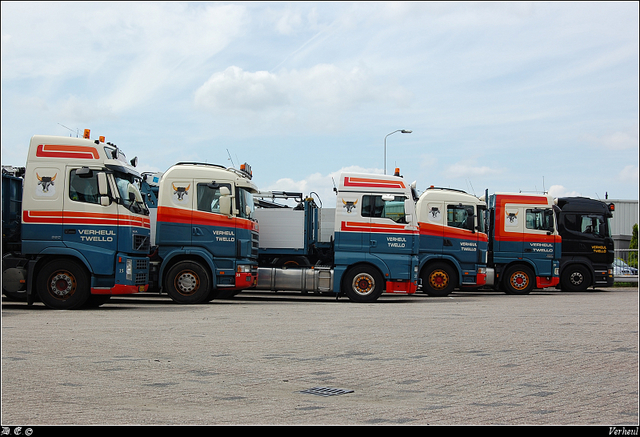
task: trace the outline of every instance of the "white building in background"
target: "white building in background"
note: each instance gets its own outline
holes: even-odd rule
[[[614,240],[614,245],[615,249],[628,249],[632,235],[633,225],[638,223],[638,200],[627,200],[605,199],[605,203],[612,203],[616,206],[611,220],[612,236]]]

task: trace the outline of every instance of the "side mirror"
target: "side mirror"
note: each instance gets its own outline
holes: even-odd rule
[[[108,206],[111,204],[111,200],[108,195],[108,184],[106,174],[100,171],[97,175],[98,188],[100,199],[100,206]]]
[[[229,216],[231,215],[231,199],[229,187],[223,186],[219,188],[220,190],[221,197],[219,198],[220,212],[222,214]]]
[[[100,171],[97,175],[98,185],[98,190],[100,195],[104,196],[108,195],[108,191],[107,178],[105,173],[101,172]]]

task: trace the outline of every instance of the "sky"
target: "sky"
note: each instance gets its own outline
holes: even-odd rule
[[[336,206],[332,189],[342,171],[393,174],[395,168],[421,192],[431,185],[465,190],[478,196],[496,192],[548,193],[556,197],[577,195],[602,199],[638,199],[639,2],[218,2],[1,2],[1,164],[24,167],[30,137],[37,134],[81,137],[85,128],[119,146],[128,157],[138,156],[140,171],[163,172],[178,161],[208,162],[236,168],[248,161],[258,189],[315,193],[326,208]]]

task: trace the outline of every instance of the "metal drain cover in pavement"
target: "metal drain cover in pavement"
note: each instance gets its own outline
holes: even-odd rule
[[[308,389],[300,392],[302,393],[318,395],[323,396],[331,396],[349,393],[353,393],[353,390],[340,389],[324,387],[313,387],[315,388]]]

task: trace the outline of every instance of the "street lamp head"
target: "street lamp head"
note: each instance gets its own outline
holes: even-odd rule
[[[386,135],[384,139],[384,173],[386,176],[386,141],[387,137],[393,134],[398,132],[405,133],[412,133],[412,131],[410,130],[403,129],[401,130],[396,130]]]

